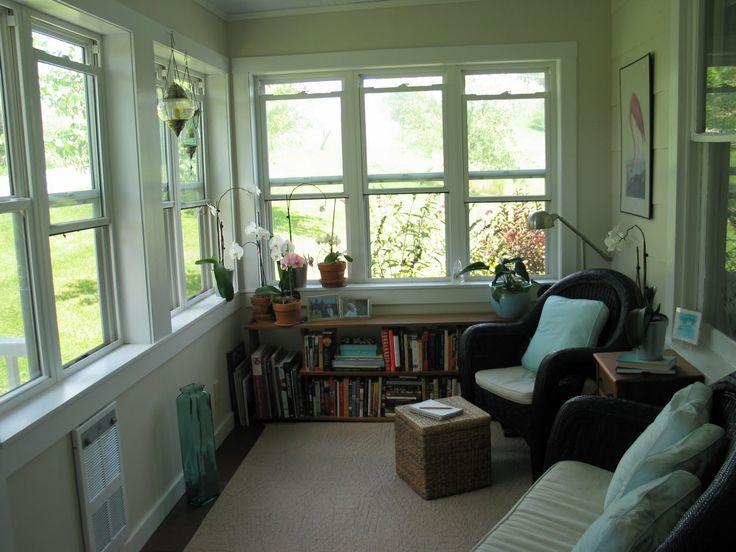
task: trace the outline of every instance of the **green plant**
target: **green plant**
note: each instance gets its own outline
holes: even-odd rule
[[[494,278],[492,282],[493,290],[492,295],[495,300],[499,301],[503,293],[511,293],[526,292],[530,286],[532,282],[523,260],[520,256],[509,259],[502,259],[494,268]],[[458,274],[458,276],[474,271],[483,270],[490,270],[490,266],[483,262],[478,261],[470,264],[463,268]]]
[[[336,251],[335,248],[339,243],[339,239],[335,234],[334,226],[335,228],[336,199],[333,199],[333,204],[331,230],[330,233],[326,235],[322,238],[317,240],[317,244],[329,245],[329,252],[325,257],[323,263],[330,264],[337,263],[343,260],[351,263],[354,259],[346,252]]]

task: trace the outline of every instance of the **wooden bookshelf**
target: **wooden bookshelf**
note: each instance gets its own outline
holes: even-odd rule
[[[489,312],[485,313],[452,313],[430,314],[406,314],[378,315],[368,318],[348,318],[311,321],[305,321],[292,326],[278,326],[273,322],[258,322],[254,321],[244,326],[248,331],[303,329],[308,330],[356,327],[394,327],[435,326],[469,325],[486,322],[497,322],[502,320],[494,313]]]
[[[337,378],[342,377],[397,377],[401,376],[418,377],[459,377],[459,372],[455,370],[441,371],[370,371],[365,370],[351,371],[344,370],[316,371],[312,371],[300,370],[299,375],[303,377],[333,377]]]

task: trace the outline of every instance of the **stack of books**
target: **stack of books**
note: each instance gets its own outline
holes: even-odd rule
[[[381,332],[382,353],[387,371],[396,372],[448,371],[457,369],[457,351],[461,331],[445,329],[424,330],[418,333],[411,333],[403,328],[383,328]]]
[[[328,371],[332,370],[332,361],[336,346],[336,338],[334,330],[324,330],[326,331],[310,332],[304,335],[304,366],[306,371]]]
[[[617,357],[617,372],[623,374],[636,374],[640,373],[663,374],[676,374],[676,356],[664,356],[658,360],[640,360],[635,352],[622,354]]]
[[[357,371],[361,370],[368,371],[384,371],[384,360],[382,356],[374,356],[354,355],[350,356],[344,355],[335,355],[332,361],[332,368],[336,371]]]
[[[330,378],[313,379],[307,382],[305,386],[306,402],[304,415],[311,416],[360,417],[375,417],[380,416],[381,402],[382,378]]]

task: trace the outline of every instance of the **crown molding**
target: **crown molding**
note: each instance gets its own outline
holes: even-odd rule
[[[330,13],[388,8],[443,4],[464,3],[472,2],[477,0],[377,0],[353,4],[274,10],[251,12],[236,14],[229,14],[220,9],[209,0],[193,0],[199,5],[226,21],[233,21],[281,17]]]

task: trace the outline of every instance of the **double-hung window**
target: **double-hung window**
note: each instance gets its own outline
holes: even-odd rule
[[[113,342],[117,338],[111,248],[111,223],[106,199],[100,97],[101,77],[99,39],[37,21],[32,29],[32,55],[34,59],[40,104],[30,108],[40,109],[42,125],[42,143],[45,189],[48,200],[48,234],[60,363],[68,367]]]
[[[489,262],[505,257],[523,256],[534,275],[551,274],[547,232],[526,230],[526,218],[532,211],[555,208],[556,160],[560,150],[553,126],[555,64],[521,62],[496,66],[458,65],[343,71],[309,77],[282,75],[255,78],[258,163],[261,186],[265,191],[265,219],[275,234],[288,237],[289,229],[297,252],[321,260],[327,250],[326,242],[334,225],[338,251],[348,251],[356,260],[349,266],[351,282],[450,280],[455,264],[478,260]],[[315,280],[319,273],[312,267],[308,277]]]
[[[196,265],[196,260],[212,255],[213,218],[209,216],[206,207],[208,198],[205,171],[205,146],[203,138],[206,121],[204,106],[204,80],[199,76],[193,74],[189,80],[182,76],[176,80],[193,95],[201,114],[188,122],[179,139],[164,123],[159,121],[159,131],[161,150],[161,184],[168,264],[172,280],[171,308],[174,312],[201,298],[212,286],[210,265]],[[165,67],[156,64],[158,99],[162,96],[166,82]],[[192,152],[180,138],[192,132],[196,135],[197,149]]]

